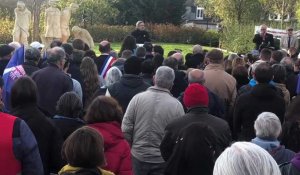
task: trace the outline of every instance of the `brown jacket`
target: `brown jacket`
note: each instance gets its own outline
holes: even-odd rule
[[[233,107],[235,100],[237,92],[236,87],[236,81],[234,77],[229,74],[224,70],[224,66],[220,64],[208,64],[204,70],[205,86],[219,97],[229,103],[231,107]]]

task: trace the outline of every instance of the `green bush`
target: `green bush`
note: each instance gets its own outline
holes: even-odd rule
[[[0,20],[0,43],[8,43],[12,41],[13,39],[12,33],[14,24],[14,21],[8,20],[10,19],[2,18]]]
[[[214,47],[218,47],[219,43],[219,34],[215,31],[210,30],[206,31],[202,29],[194,27],[187,28],[173,25],[171,24],[147,24],[146,26],[150,33],[152,39],[154,43],[164,42],[165,43],[171,43],[194,44],[199,44]],[[134,26],[112,26],[103,24],[101,25],[97,25],[89,26],[87,29],[90,33],[96,43],[100,42],[102,40],[108,40],[112,42],[122,42],[123,38],[131,33],[135,28]],[[0,20],[0,26],[2,26],[0,29],[0,43],[7,43],[12,41],[12,31],[14,23],[13,21],[6,19]],[[40,31],[43,32],[43,30]]]
[[[252,25],[242,25],[233,24],[225,26],[224,25],[223,30],[221,36],[221,47],[229,51],[240,53],[246,53],[254,49],[254,44],[252,41],[252,40],[254,36],[254,26]]]

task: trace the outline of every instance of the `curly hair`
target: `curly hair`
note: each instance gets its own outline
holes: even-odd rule
[[[85,108],[89,105],[92,96],[95,92],[100,86],[100,82],[98,74],[97,67],[93,60],[89,57],[84,57],[80,66],[80,70],[81,76],[83,83],[83,88],[82,86],[84,96],[83,99],[84,108]]]

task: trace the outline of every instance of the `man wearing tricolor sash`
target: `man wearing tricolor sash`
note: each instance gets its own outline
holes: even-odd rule
[[[103,41],[101,41],[99,45],[99,50],[101,53],[102,54],[98,57],[94,59],[94,61],[97,66],[98,71],[99,75],[103,78],[105,78],[107,72],[112,66],[112,65],[116,60],[117,59],[110,55],[111,48],[110,46],[110,42],[109,42],[105,40]]]

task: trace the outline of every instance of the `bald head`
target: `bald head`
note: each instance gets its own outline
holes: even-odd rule
[[[102,40],[99,44],[99,51],[102,53],[109,53],[111,50],[110,46],[110,42],[109,42],[105,40],[103,42]]]
[[[196,83],[203,84],[205,82],[204,73],[202,70],[197,69],[193,69],[193,70],[189,72],[188,77],[188,81],[191,85],[191,83]]]
[[[171,57],[175,58],[177,61],[179,65],[183,65],[183,55],[182,54],[177,52],[178,53],[174,53]]]

